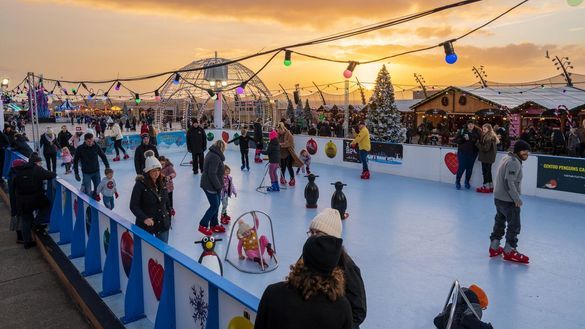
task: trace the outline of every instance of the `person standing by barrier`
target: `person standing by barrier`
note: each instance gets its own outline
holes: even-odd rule
[[[478,160],[482,163],[483,185],[477,189],[477,192],[482,193],[492,193],[494,189],[492,174],[492,166],[495,161],[497,152],[497,146],[500,142],[495,132],[490,124],[487,123],[482,126],[482,134],[480,140],[476,141],[476,146],[479,150]]]
[[[191,127],[188,130],[186,138],[186,142],[188,151],[192,154],[192,164],[193,174],[198,174],[199,170],[203,171],[204,159],[204,152],[207,148],[207,141],[205,131],[200,125],[197,119],[193,119]]]
[[[355,138],[351,143],[351,147],[358,146],[359,157],[362,164],[362,172],[361,179],[369,179],[370,175],[368,165],[368,154],[371,150],[371,145],[370,134],[364,122],[360,122],[358,126],[359,131],[358,134]]]
[[[581,127],[578,128],[576,132],[577,135],[579,140],[579,144],[577,150],[577,156],[580,157],[585,157],[585,120],[583,120]]]
[[[114,146],[116,154],[116,157],[112,160],[115,161],[119,161],[120,159],[120,150],[123,152],[124,156],[123,155],[124,160],[128,159],[129,157],[127,154],[126,150],[123,148],[122,144],[123,136],[122,131],[119,124],[113,124],[112,127],[111,136],[114,141]]]
[[[41,167],[42,160],[37,153],[32,153],[28,163],[14,168],[14,175],[12,183],[13,192],[15,196],[16,210],[21,219],[22,231],[22,235],[24,243],[24,248],[28,249],[37,245],[32,239],[32,227],[35,220],[35,211],[38,217],[47,211],[51,206],[50,202],[45,193],[43,181],[52,179],[56,177],[56,173],[48,171]]]
[[[16,173],[15,168],[25,165],[27,163],[24,159],[17,158],[11,162],[11,167],[7,175],[9,197],[11,212],[10,230],[16,232],[16,243],[24,244],[24,240],[22,234],[22,223],[21,216],[18,212],[16,201],[16,193],[15,193],[13,180]]]
[[[264,144],[263,141],[262,120],[262,118],[258,118],[254,124],[253,123],[254,133],[254,141],[256,145],[255,157],[254,159],[256,163],[261,163],[262,161],[260,154],[262,153]]]
[[[254,329],[268,329],[277,328],[281,329],[306,328],[333,329],[352,329],[352,313],[350,304],[345,295],[344,287],[345,283],[343,269],[338,266],[342,250],[342,239],[331,236],[313,236],[308,238],[303,247],[302,257],[292,267],[285,281],[269,285],[264,292],[260,301]]]
[[[521,185],[523,176],[522,169],[522,162],[527,160],[531,146],[526,142],[522,140],[518,140],[514,146],[514,150],[502,159],[497,174],[494,196],[497,213],[495,217],[495,222],[492,233],[490,237],[491,244],[489,250],[490,257],[495,257],[503,254],[505,260],[523,263],[529,263],[529,257],[518,252],[516,249],[521,227],[520,218],[520,210],[523,204],[521,197]],[[506,243],[504,249],[500,245],[500,241],[504,235],[506,232]]]
[[[478,154],[476,143],[480,138],[480,134],[473,121],[468,121],[466,128],[461,129],[457,134],[455,141],[458,145],[458,150],[457,154],[458,162],[458,170],[456,176],[456,188],[461,189],[461,178],[465,172],[465,189],[471,189],[470,181],[472,174],[474,164]]]
[[[95,192],[99,184],[101,179],[99,162],[98,161],[98,156],[101,158],[107,170],[109,167],[109,163],[106,156],[99,146],[94,141],[94,136],[90,133],[86,133],[84,136],[84,143],[79,146],[76,150],[73,162],[73,167],[75,175],[75,179],[78,181],[82,181],[81,177],[79,174],[79,163],[81,163],[83,178],[82,186],[83,192],[99,201],[102,198]],[[93,184],[93,190],[92,187],[92,182]]]
[[[160,240],[166,243],[168,242],[169,232],[171,226],[170,209],[168,194],[164,177],[161,173],[162,165],[155,156],[153,151],[147,151],[145,155],[146,156],[144,172],[144,175],[137,175],[135,184],[132,191],[130,205],[130,209],[136,217],[135,224],[149,233],[154,235]]]
[[[142,141],[140,145],[136,148],[134,158],[135,170],[137,175],[142,175],[145,167],[145,152],[150,150],[154,152],[155,157],[158,159],[159,155],[158,151],[155,145],[150,143],[150,135],[147,133],[141,135]]]
[[[225,152],[226,145],[222,140],[218,140],[210,147],[209,151],[205,157],[200,185],[204,192],[208,200],[210,205],[200,222],[198,231],[205,235],[210,236],[214,233],[225,233],[225,228],[219,224],[218,219],[219,210],[221,198],[221,192],[223,188]]]
[[[40,141],[40,145],[43,150],[43,155],[45,159],[47,170],[51,171],[56,173],[56,163],[57,151],[59,150],[59,146],[57,144],[57,139],[51,127],[48,127],[45,133],[41,136]]]

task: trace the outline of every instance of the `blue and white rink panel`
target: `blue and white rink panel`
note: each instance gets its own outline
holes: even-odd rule
[[[331,139],[337,152],[331,159],[325,153],[331,140],[313,137],[318,146],[310,169],[317,174],[320,192],[319,209],[306,209],[303,192],[307,179],[297,176],[297,186],[276,193],[263,194],[255,192],[265,173],[265,164],[253,164],[253,150],[250,151],[251,172],[240,171],[240,154],[237,146],[230,144],[226,153],[226,164],[230,165],[239,197],[230,199],[229,212],[233,219],[248,211],[259,210],[270,215],[274,228],[274,242],[281,266],[275,271],[263,274],[246,274],[225,263],[223,278],[196,263],[202,249],[193,243],[203,237],[197,231],[198,223],[209,205],[199,186],[201,176],[192,174],[190,167],[180,165],[186,153],[184,147],[162,143],[158,151],[171,159],[177,172],[174,195],[175,216],[167,246],[134,226],[134,218],[129,209],[129,200],[135,177],[132,159],[111,163],[120,195],[113,212],[78,192],[79,183],[70,174],[57,179],[55,205],[51,225],[52,236],[95,289],[102,293],[106,302],[117,316],[128,322],[127,328],[201,328],[201,320],[207,315],[205,328],[244,328],[254,322],[257,305],[266,286],[284,279],[293,263],[299,258],[310,221],[321,209],[328,207],[334,188],[330,183],[340,180],[347,184],[344,189],[348,202],[349,218],[343,222],[344,245],[361,270],[367,292],[368,312],[363,328],[433,328],[432,318],[441,311],[452,281],[457,279],[465,286],[475,283],[485,290],[491,300],[483,318],[497,328],[585,328],[585,313],[581,312],[585,293],[585,194],[548,190],[537,186],[538,157],[532,156],[524,165],[522,231],[519,237],[519,250],[530,257],[531,265],[523,265],[488,258],[489,239],[495,213],[492,195],[475,193],[474,188],[481,184],[481,169],[476,165],[472,181],[473,189],[457,191],[454,187],[454,177],[445,162],[446,154],[455,153],[455,149],[405,145],[397,165],[371,161],[372,178],[368,181],[359,180],[361,164],[343,161],[343,140]],[[223,260],[229,235],[223,234],[215,250]],[[310,136],[295,136],[297,152],[304,148]],[[92,219],[88,227],[83,209],[90,207]],[[213,131],[216,140],[223,132]]]

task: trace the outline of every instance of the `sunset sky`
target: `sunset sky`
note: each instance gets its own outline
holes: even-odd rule
[[[233,58],[266,49],[311,39],[455,2],[447,0],[386,0],[364,1],[335,0],[257,1],[228,0],[222,1],[164,0],[0,0],[0,21],[2,25],[0,47],[0,77],[9,77],[14,84],[30,70],[48,77],[71,79],[100,79],[135,76],[180,68],[194,60],[213,56],[216,49],[221,57]],[[585,4],[571,8],[564,0],[533,0],[487,28],[454,44],[460,60],[454,65],[446,65],[442,48],[394,59],[388,66],[394,83],[414,85],[413,72],[422,74],[428,84],[445,85],[462,85],[476,82],[470,68],[474,65],[485,65],[489,80],[512,82],[535,80],[558,74],[553,65],[545,56],[546,49],[552,55],[569,56],[577,73],[585,73]],[[433,45],[455,37],[479,25],[520,1],[513,0],[485,0],[480,2],[391,28],[330,44],[300,48],[299,51],[344,60],[363,61],[418,47]],[[271,89],[278,88],[279,82],[288,88],[295,84],[326,83],[343,80],[344,65],[293,57],[293,66],[284,68],[281,55],[260,76]],[[373,81],[381,63],[358,66],[354,74],[362,81]],[[252,70],[258,69],[269,57],[264,57],[244,62]],[[136,83],[134,88],[152,90],[157,81]]]

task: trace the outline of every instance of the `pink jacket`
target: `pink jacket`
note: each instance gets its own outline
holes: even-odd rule
[[[225,176],[224,174],[224,183],[223,188],[221,193],[221,197],[223,198],[227,195],[229,198],[233,195],[237,196],[237,192],[235,187],[233,183],[233,180],[231,176]]]
[[[162,168],[161,172],[166,178],[167,176],[167,183],[166,187],[168,192],[173,192],[174,188],[174,185],[173,180],[176,176],[176,172],[174,169],[173,165],[170,165],[170,164]]]
[[[69,153],[67,154],[63,153],[61,154],[62,162],[65,163],[71,163],[73,162],[73,158],[71,154]]]

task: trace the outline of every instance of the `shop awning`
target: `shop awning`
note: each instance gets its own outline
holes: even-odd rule
[[[475,115],[482,117],[486,117],[501,116],[505,115],[505,113],[499,109],[483,109],[476,112]]]
[[[430,109],[425,112],[425,115],[439,115],[443,116],[447,114],[444,110],[438,109]]]

